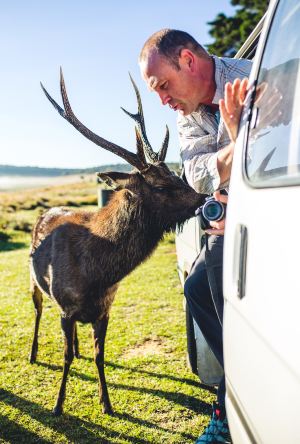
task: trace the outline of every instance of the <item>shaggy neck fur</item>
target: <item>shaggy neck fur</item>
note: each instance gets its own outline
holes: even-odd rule
[[[107,206],[94,215],[91,221],[91,233],[90,244],[85,250],[97,258],[97,267],[101,275],[97,274],[104,286],[109,286],[119,281],[150,255],[163,236],[166,227],[159,221],[154,212],[145,206],[139,198],[138,198],[126,190],[118,192]]]

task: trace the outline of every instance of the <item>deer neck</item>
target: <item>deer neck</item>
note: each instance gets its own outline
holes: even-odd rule
[[[150,210],[143,204],[142,200],[132,196],[126,189],[118,192],[109,204],[98,212],[93,228],[93,238],[96,248],[103,252],[103,245],[105,249],[105,261],[109,264],[113,265],[114,272],[110,275],[113,283],[117,282],[129,273],[138,265],[151,254],[163,235],[164,229],[160,227]]]

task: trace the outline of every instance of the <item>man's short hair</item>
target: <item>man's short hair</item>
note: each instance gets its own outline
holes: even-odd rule
[[[207,57],[208,54],[204,48],[189,34],[183,31],[165,28],[159,31],[150,36],[142,48],[139,58],[139,63],[140,63],[147,59],[152,50],[156,50],[159,54],[164,56],[168,62],[178,70],[180,69],[178,61],[182,49],[187,48],[191,50],[200,57]]]

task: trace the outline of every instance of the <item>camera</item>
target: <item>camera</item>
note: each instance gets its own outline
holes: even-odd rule
[[[195,215],[200,217],[200,224],[202,229],[205,230],[211,228],[210,223],[212,221],[218,221],[222,220],[225,216],[226,212],[226,205],[219,201],[218,201],[213,197],[207,197],[204,204],[196,210]]]

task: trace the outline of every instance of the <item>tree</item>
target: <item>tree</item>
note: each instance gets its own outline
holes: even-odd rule
[[[215,19],[208,23],[211,28],[209,33],[214,39],[213,43],[206,45],[208,51],[219,56],[234,56],[237,51],[255,27],[266,11],[268,6],[269,0],[231,0],[231,4],[238,7],[234,15],[230,17],[225,15],[224,13],[219,13]]]

